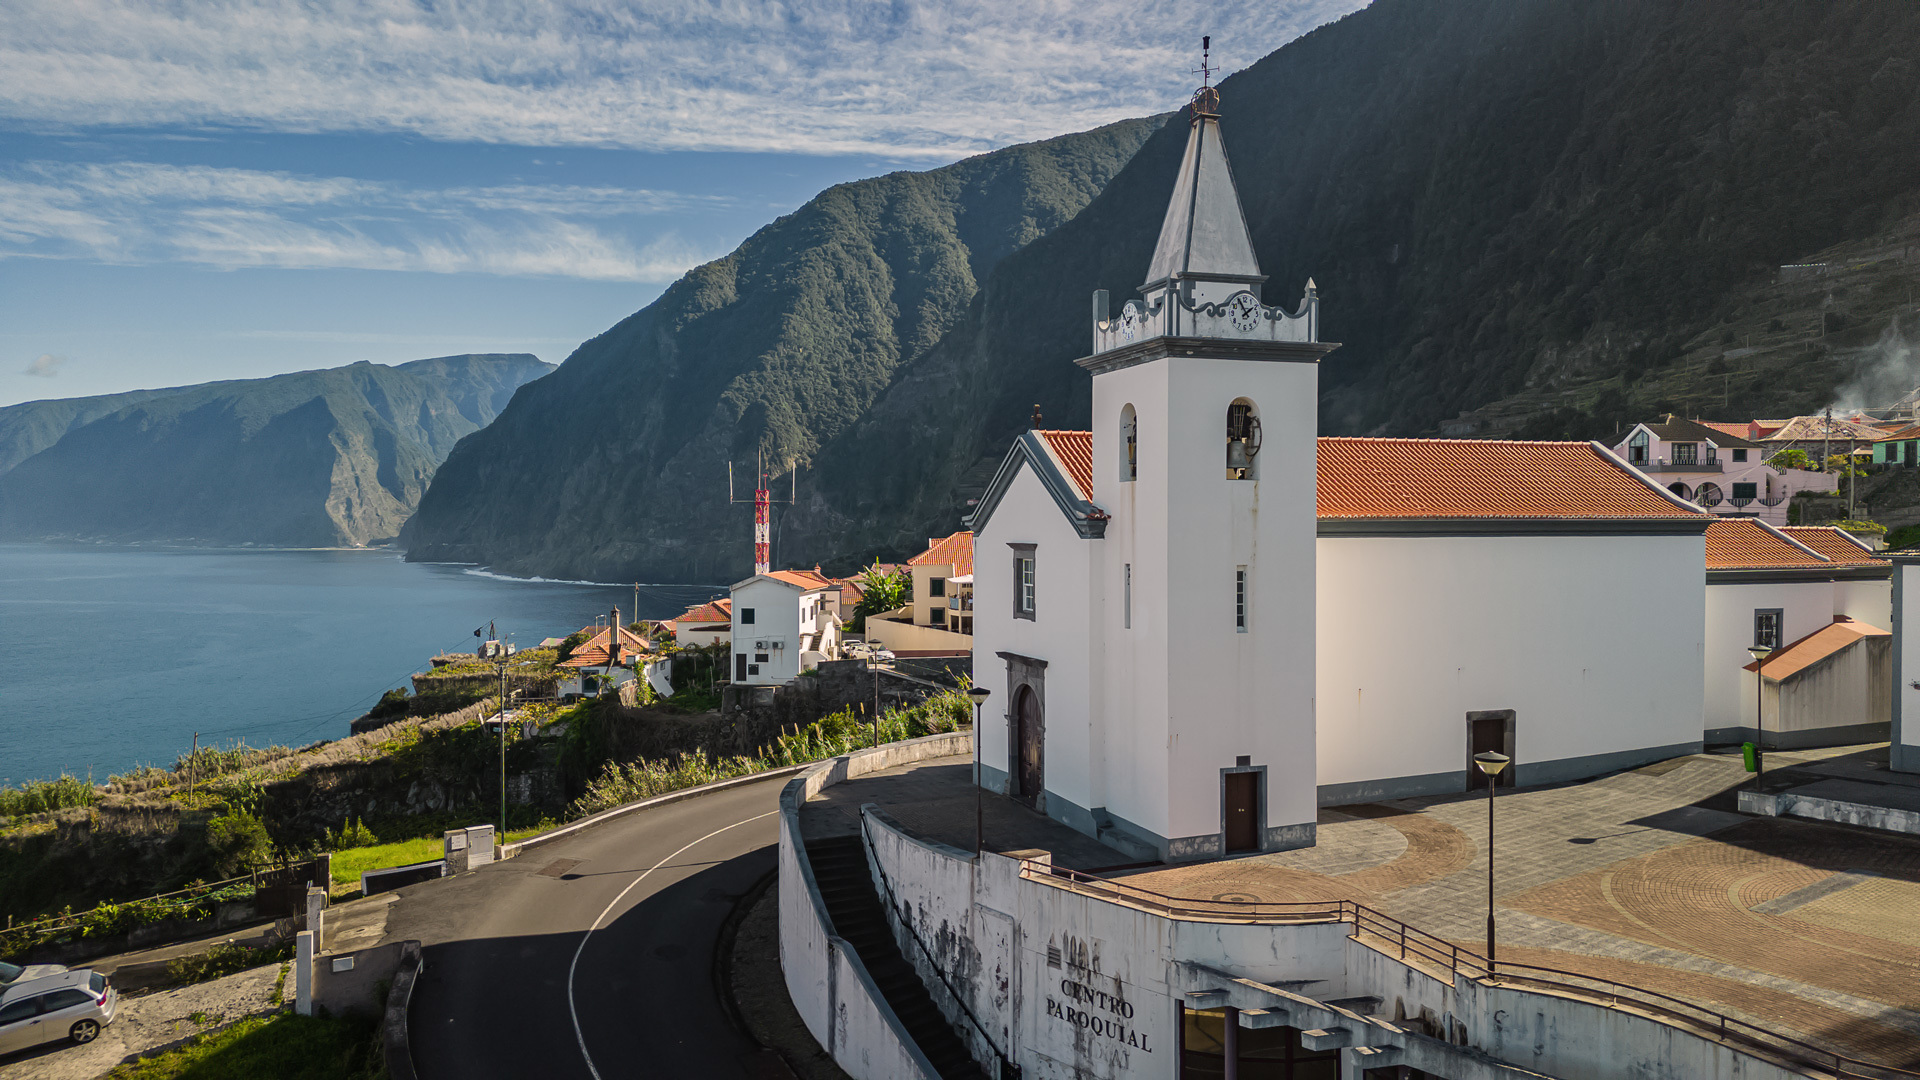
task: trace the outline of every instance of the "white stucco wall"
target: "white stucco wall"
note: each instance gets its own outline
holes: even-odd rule
[[[997,654],[1007,652],[1046,661],[1044,713],[1045,737],[1043,769],[1045,787],[1085,809],[1097,805],[1091,792],[1090,707],[1093,700],[1088,621],[1098,616],[1090,585],[1096,542],[1081,538],[1030,468],[1022,467],[975,542],[974,681],[994,693],[983,710],[979,743],[982,762],[1004,777],[1013,768],[1007,662]],[[1014,553],[1009,544],[1035,545],[1035,619],[1014,618]]]
[[[1704,668],[1704,731],[1725,733],[1726,729],[1756,728],[1755,674],[1743,670],[1752,660],[1754,611],[1775,608],[1782,610],[1782,645],[1790,643],[1831,624],[1838,600],[1835,582],[1714,583],[1705,587],[1706,645]],[[1770,699],[1765,709],[1770,720],[1777,715]]]
[[[1539,782],[1538,764],[1596,757],[1594,772],[1627,764],[1606,757],[1697,744],[1701,741],[1704,543],[1700,536],[1483,536],[1475,537],[1332,537],[1319,540],[1319,785],[1343,785],[1341,801],[1356,801],[1406,787],[1356,791],[1350,785],[1457,773],[1465,786],[1468,711],[1515,709],[1515,750],[1520,783]]]
[[[1836,583],[1835,615],[1844,615],[1881,629],[1891,629],[1892,615],[1892,592],[1890,579],[1874,580],[1850,580]]]
[[[1890,621],[1894,634],[1892,650],[1893,740],[1890,763],[1895,770],[1920,773],[1920,689],[1913,685],[1920,677],[1920,569],[1912,562],[1896,560],[1893,569],[1893,616]]]
[[[805,664],[800,645],[802,636],[822,631],[829,621],[825,589],[805,592],[790,584],[772,578],[757,577],[739,584],[732,590],[733,612],[731,635],[734,656],[747,654],[749,666],[755,665],[755,643],[763,640],[779,645],[766,651],[769,660],[758,664],[758,673],[749,673],[743,682],[755,685],[782,685],[797,676]],[[754,622],[748,625],[742,621],[746,610],[754,611]],[[736,659],[728,674],[738,674]]]
[[[1317,812],[1313,803],[1316,506],[1317,364],[1174,357],[1104,373],[1093,379],[1094,500],[1110,513],[1102,578],[1106,609],[1095,624],[1100,680],[1112,772],[1105,799],[1110,811],[1174,843],[1175,855],[1215,853],[1222,828],[1222,773],[1243,757],[1265,770],[1263,830],[1297,828],[1306,840]],[[1239,397],[1254,403],[1264,433],[1253,480],[1226,479],[1227,409]],[[1130,403],[1137,416],[1139,473],[1132,483],[1120,480],[1122,410]],[[1244,633],[1235,626],[1235,572],[1243,565],[1248,573],[1248,624]],[[1126,565],[1132,564],[1132,629],[1126,629],[1120,605]]]

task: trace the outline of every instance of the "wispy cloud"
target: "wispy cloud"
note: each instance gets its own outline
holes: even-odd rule
[[[68,357],[52,354],[42,354],[26,366],[23,373],[30,376],[45,378],[51,378],[57,376],[60,370],[68,361]]]
[[[695,250],[670,231],[638,245],[616,226],[623,219],[726,204],[718,197],[596,187],[519,185],[422,190],[384,182],[239,169],[132,162],[93,164],[33,162],[0,172],[0,255],[93,259],[113,263],[180,262],[218,267],[343,268],[560,277],[656,283],[670,281],[712,253]]]
[[[943,158],[1168,109],[1191,88],[1197,38],[1211,32],[1227,68],[1243,67],[1304,31],[1363,5],[1359,0],[1247,0],[1179,5],[1083,0],[792,0],[758,3],[741,0],[490,0],[426,5],[402,0],[185,0],[160,6],[135,0],[14,0],[0,7],[0,116],[41,126],[253,127],[279,131],[405,131],[436,139],[676,150],[722,149]]]

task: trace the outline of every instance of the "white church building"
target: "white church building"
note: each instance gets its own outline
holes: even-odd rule
[[[977,733],[984,784],[1141,857],[1182,860],[1313,845],[1318,806],[1468,789],[1472,753],[1500,749],[1516,761],[1503,777],[1524,786],[1591,776],[1698,750],[1702,744],[1706,515],[1597,444],[1317,437],[1318,365],[1338,345],[1321,341],[1314,283],[1293,310],[1269,305],[1215,116],[1198,112],[1141,296],[1114,314],[1103,291],[1094,295],[1091,353],[1077,362],[1092,374],[1092,432],[1030,430],[1014,443],[968,524],[975,533],[974,681],[994,691],[996,713]]]

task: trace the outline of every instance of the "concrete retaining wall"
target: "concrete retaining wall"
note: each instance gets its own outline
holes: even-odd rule
[[[872,772],[927,759],[971,752],[971,734],[951,733],[897,743],[820,762],[788,783],[781,795],[779,892],[781,964],[791,999],[813,1037],[854,1080],[938,1080],[938,1074],[908,1034],[854,950],[833,931],[800,833],[799,806],[827,786]]]

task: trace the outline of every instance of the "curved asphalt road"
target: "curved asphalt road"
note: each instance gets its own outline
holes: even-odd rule
[[[777,865],[778,799],[785,777],[640,811],[474,873],[407,888],[389,910],[386,939],[420,938],[425,945],[425,968],[410,1010],[414,1059],[424,1080],[484,1080],[488,1078],[753,1078],[766,1076],[766,1058],[729,1020],[715,983],[715,953],[720,931],[738,900]]]

